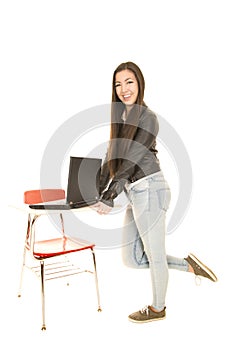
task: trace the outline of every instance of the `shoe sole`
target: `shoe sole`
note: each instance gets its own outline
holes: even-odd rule
[[[129,317],[128,316],[128,320],[134,323],[146,323],[156,321],[163,320],[167,317],[165,316],[163,317],[157,318],[145,320],[139,321],[141,320],[136,320],[132,319]]]
[[[209,274],[209,275],[214,282],[216,282],[218,280],[215,274],[205,265],[194,255],[193,254],[189,254],[189,255],[195,262],[196,263],[208,274]]]

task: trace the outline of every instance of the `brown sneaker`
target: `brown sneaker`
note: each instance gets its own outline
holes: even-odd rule
[[[217,280],[217,278],[215,274],[205,265],[197,258],[192,254],[189,254],[187,258],[184,259],[192,266],[192,267],[196,276],[201,276],[209,279],[214,282],[218,281]]]
[[[165,313],[166,306],[162,311],[158,312],[153,312],[150,306],[146,306],[141,310],[131,314],[131,315],[128,316],[128,319],[133,322],[140,323],[150,322],[153,321],[165,319],[166,315],[166,311]]]

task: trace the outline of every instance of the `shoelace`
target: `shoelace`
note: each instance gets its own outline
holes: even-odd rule
[[[195,276],[195,282],[196,286],[200,286],[202,281],[200,276],[196,275]]]
[[[149,307],[148,306],[149,305],[145,306],[139,311],[143,314],[146,313],[148,316],[149,312]]]

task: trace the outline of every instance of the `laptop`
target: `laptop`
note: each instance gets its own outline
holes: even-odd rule
[[[66,200],[63,204],[60,200],[59,203],[41,204],[32,204],[28,206],[32,209],[61,210],[68,210],[76,208],[80,208],[95,204],[99,201],[99,189],[100,173],[102,160],[98,158],[79,157],[75,157],[71,156],[70,159],[68,179]]]

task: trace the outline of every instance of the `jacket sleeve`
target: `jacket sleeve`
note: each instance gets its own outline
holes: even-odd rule
[[[143,117],[143,119],[139,125],[136,135],[130,146],[129,150],[126,155],[124,155],[122,163],[119,169],[110,184],[107,191],[103,193],[101,201],[109,206],[113,207],[113,201],[123,190],[124,186],[128,181],[135,171],[135,167],[146,154],[151,152],[149,150],[152,146],[158,133],[159,128],[157,118],[154,114],[150,114]]]

